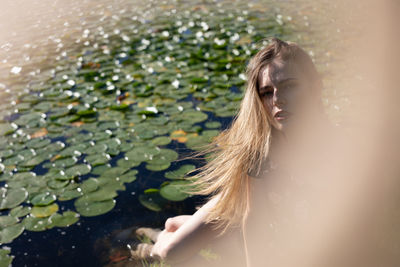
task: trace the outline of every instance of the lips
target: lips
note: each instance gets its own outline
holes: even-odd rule
[[[289,113],[285,111],[279,111],[275,113],[274,118],[278,120],[283,120],[288,118],[289,116],[290,118],[290,113]]]

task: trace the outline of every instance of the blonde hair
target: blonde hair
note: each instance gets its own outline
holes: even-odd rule
[[[212,198],[219,197],[217,204],[213,207],[207,218],[208,223],[213,222],[224,231],[231,226],[243,225],[249,212],[249,172],[259,173],[263,162],[268,156],[271,140],[271,127],[270,119],[259,96],[259,74],[278,56],[284,60],[294,59],[300,53],[310,57],[294,43],[287,43],[273,37],[268,46],[263,48],[250,59],[246,69],[247,80],[245,92],[238,114],[234,118],[231,127],[221,132],[205,150],[201,152],[202,156],[211,153],[211,160],[204,166],[198,169],[199,173],[194,176],[195,194],[208,195]]]

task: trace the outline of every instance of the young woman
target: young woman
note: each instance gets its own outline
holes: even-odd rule
[[[257,178],[268,177],[267,172],[279,162],[280,151],[285,151],[284,147],[289,146],[290,140],[301,140],[298,126],[305,127],[310,126],[321,120],[322,109],[321,100],[322,82],[310,57],[297,44],[285,42],[274,38],[250,60],[246,70],[247,82],[245,93],[238,113],[230,127],[215,138],[209,149],[205,153],[212,153],[214,159],[201,168],[195,183],[200,190],[196,193],[210,196],[209,201],[192,215],[184,215],[171,218],[166,221],[164,230],[152,235],[155,242],[154,247],[138,247],[142,254],[148,253],[152,256],[170,259],[179,259],[193,242],[198,242],[196,238],[203,236],[208,231],[216,235],[228,232],[232,229],[239,229],[244,226],[252,208],[252,185]],[[145,234],[147,229],[139,229],[139,234]]]

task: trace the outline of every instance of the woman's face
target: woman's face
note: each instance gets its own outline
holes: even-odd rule
[[[299,70],[298,65],[285,61],[279,58],[275,58],[266,68],[261,71],[259,79],[259,95],[274,127],[279,130],[285,131],[290,123],[291,122],[299,118],[298,115],[310,104],[311,91],[310,89],[311,83],[305,79],[301,71]]]

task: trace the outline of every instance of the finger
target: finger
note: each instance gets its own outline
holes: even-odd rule
[[[165,230],[169,232],[174,232],[192,216],[190,215],[179,215],[181,216],[171,217],[173,218],[168,218],[165,223]]]

